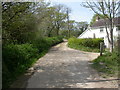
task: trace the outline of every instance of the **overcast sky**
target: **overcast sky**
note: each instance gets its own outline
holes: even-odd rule
[[[69,7],[72,11],[70,17],[71,20],[74,20],[79,22],[82,21],[87,21],[89,23],[91,20],[93,15],[94,15],[93,11],[90,10],[81,6],[80,3],[83,3],[81,2],[86,0],[47,0],[45,1],[50,1],[54,4],[63,4]]]

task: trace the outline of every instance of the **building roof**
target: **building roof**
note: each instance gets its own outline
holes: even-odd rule
[[[105,22],[107,22],[107,24],[111,24],[110,23],[108,19],[101,19],[97,21],[92,25],[90,26],[92,27],[96,27],[105,26]],[[114,23],[117,27],[119,25],[120,27],[120,17],[118,17],[114,19]]]

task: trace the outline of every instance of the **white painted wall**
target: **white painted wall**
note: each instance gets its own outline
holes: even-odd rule
[[[96,28],[91,28],[89,27],[88,29],[81,34],[78,38],[94,38],[95,35],[95,38],[104,38],[104,42],[107,48],[109,48],[109,43],[108,42],[106,30],[104,27],[102,32],[100,32],[100,27]],[[116,26],[113,31],[113,35],[115,38],[114,39],[119,36],[117,35],[120,34],[120,30],[118,31],[116,31]]]

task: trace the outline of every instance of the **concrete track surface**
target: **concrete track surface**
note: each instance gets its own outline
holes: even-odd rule
[[[118,85],[117,80],[111,79],[113,78],[108,79],[100,77],[96,71],[90,67],[90,61],[98,57],[99,55],[99,53],[94,53],[81,51],[72,49],[67,47],[67,42],[63,42],[51,48],[48,53],[37,61],[25,74],[18,78],[18,80],[12,84],[11,88],[118,88]]]

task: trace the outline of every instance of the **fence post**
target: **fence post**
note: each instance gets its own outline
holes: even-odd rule
[[[103,42],[101,42],[100,45],[100,56],[102,56],[103,48]]]

